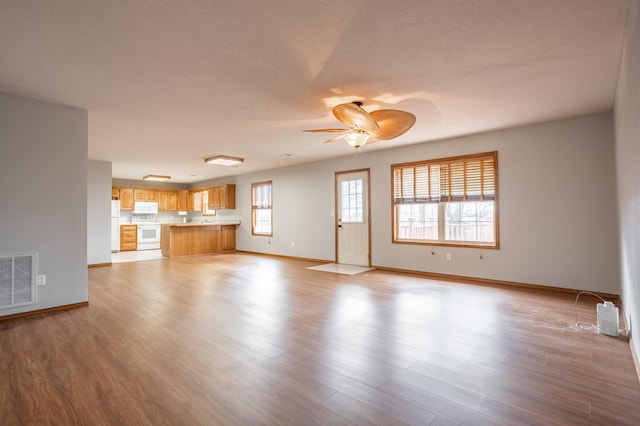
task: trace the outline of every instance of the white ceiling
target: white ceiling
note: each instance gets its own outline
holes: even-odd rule
[[[174,182],[188,183],[354,154],[345,142],[322,144],[333,134],[300,132],[308,128],[341,127],[329,111],[336,103],[362,99],[366,110],[392,108],[410,111],[418,117],[414,127],[399,138],[364,146],[360,152],[370,151],[612,109],[628,5],[628,0],[438,0],[394,1],[362,0],[309,1],[283,0],[174,1],[0,0],[0,91],[89,110],[89,159],[112,161],[114,178],[138,179],[147,174],[169,174]],[[231,168],[203,164],[203,157],[222,154],[246,158],[242,166]]]

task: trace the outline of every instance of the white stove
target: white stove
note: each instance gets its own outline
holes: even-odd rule
[[[134,215],[132,218],[132,224],[136,224],[138,229],[137,238],[137,250],[145,250],[160,249],[160,240],[161,226],[156,220],[155,216],[142,216]]]

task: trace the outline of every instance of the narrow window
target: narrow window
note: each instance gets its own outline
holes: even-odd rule
[[[435,244],[463,246],[475,246],[499,248],[498,236],[497,203],[498,199],[497,180],[497,152],[486,153],[392,165],[391,167],[393,186],[393,243]]]
[[[251,188],[252,218],[252,235],[272,236],[272,181],[264,182],[252,183]]]
[[[342,222],[347,223],[364,223],[363,192],[363,181],[362,177],[357,179],[349,180],[345,180],[341,182],[341,213],[340,217]]]

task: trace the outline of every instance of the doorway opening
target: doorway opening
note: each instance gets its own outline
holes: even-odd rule
[[[336,258],[338,264],[358,265],[359,266],[370,267],[370,210],[369,169],[335,172],[335,201],[336,221],[335,225],[336,239]]]

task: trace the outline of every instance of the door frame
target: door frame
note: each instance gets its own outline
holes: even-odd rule
[[[335,263],[339,262],[339,222],[338,220],[340,215],[338,210],[340,205],[339,198],[339,177],[342,175],[354,173],[366,173],[367,183],[366,193],[367,199],[366,208],[368,243],[367,252],[368,250],[368,266],[371,267],[371,259],[372,255],[371,250],[371,189],[370,168],[357,169],[335,172],[334,173],[334,228],[335,250]]]

